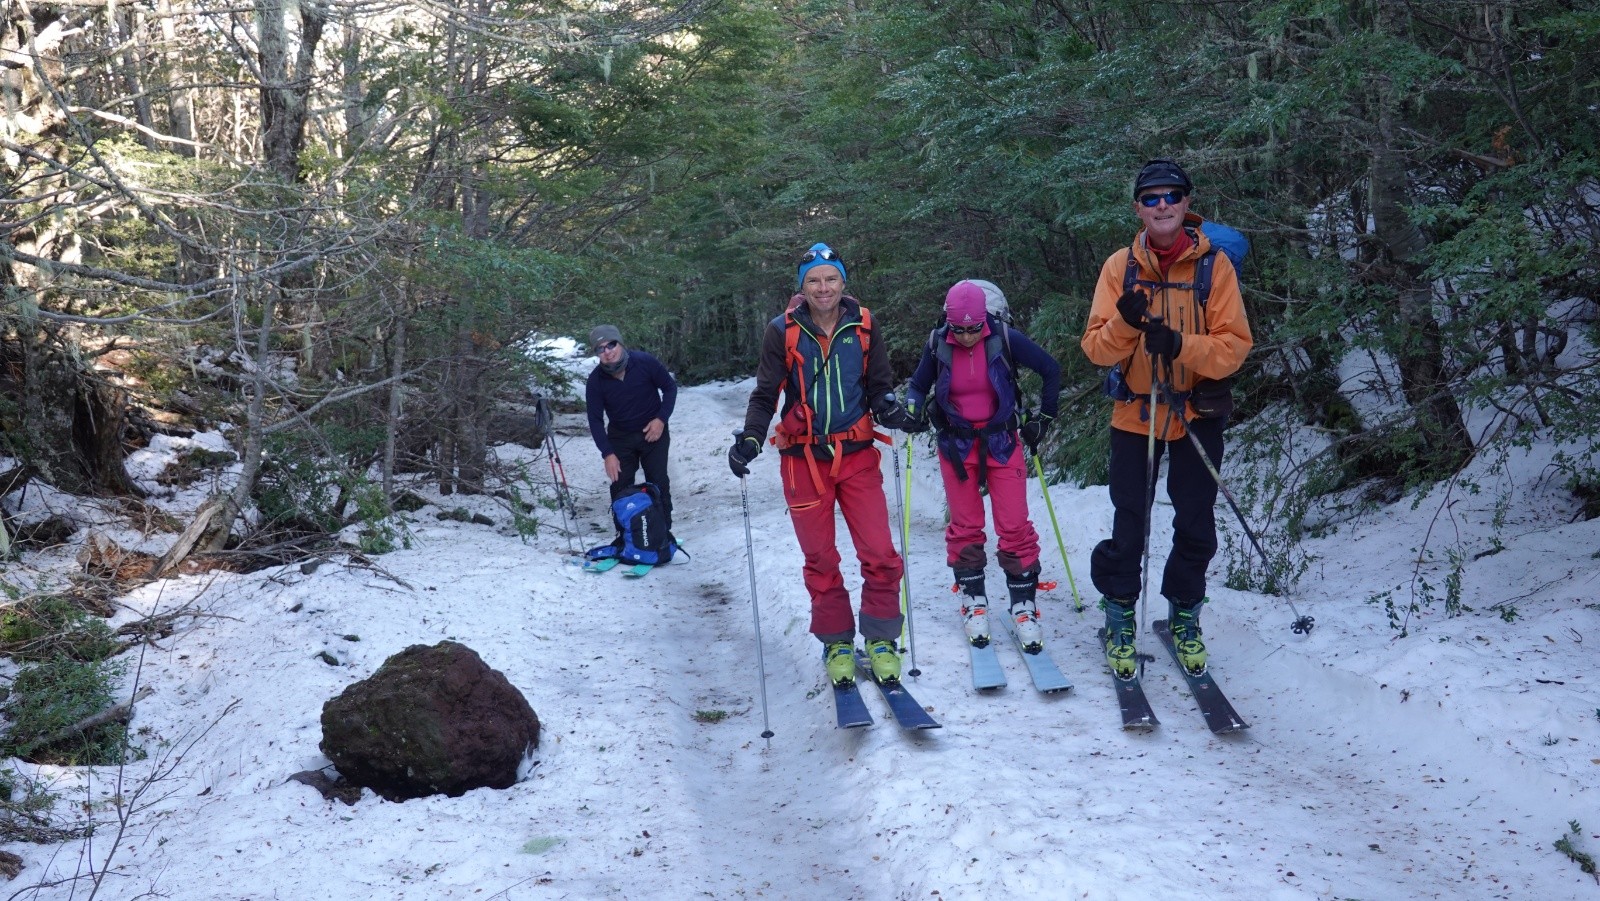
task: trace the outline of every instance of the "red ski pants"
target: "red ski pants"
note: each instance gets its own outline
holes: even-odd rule
[[[836,539],[835,504],[842,513],[856,551],[862,574],[860,632],[865,639],[899,639],[902,622],[899,600],[903,564],[893,544],[880,464],[880,452],[874,447],[846,454],[833,474],[833,461],[819,461],[814,472],[802,456],[782,456],[781,465],[785,498],[804,560],[803,579],[812,601],[811,632],[823,641],[852,640],[856,631],[849,593],[844,585]]]
[[[1029,517],[1026,494],[1028,473],[1025,453],[1020,443],[1008,462],[1002,464],[991,457],[985,461],[989,496],[998,542],[998,557],[1002,570],[1017,575],[1037,568],[1040,552],[1038,535]],[[957,470],[943,454],[938,455],[950,510],[950,522],[946,529],[947,560],[951,567],[981,569],[986,565],[985,544],[985,516],[977,457],[978,449],[976,442],[961,466],[966,475],[965,481],[958,477]]]

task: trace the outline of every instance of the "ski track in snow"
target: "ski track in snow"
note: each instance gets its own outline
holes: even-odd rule
[[[693,557],[637,579],[581,572],[556,528],[525,544],[507,530],[415,518],[415,548],[374,559],[381,571],[351,565],[178,579],[143,587],[125,602],[144,613],[199,595],[211,615],[147,650],[140,678],[157,692],[138,709],[151,760],[129,767],[123,790],[162,763],[171,770],[147,786],[113,859],[106,898],[160,891],[173,898],[1057,898],[1576,898],[1594,894],[1592,880],[1549,848],[1571,819],[1593,820],[1595,701],[1578,683],[1536,699],[1504,655],[1554,654],[1561,628],[1594,631],[1588,607],[1477,627],[1485,642],[1391,639],[1362,599],[1383,585],[1360,558],[1335,562],[1361,590],[1347,592],[1325,575],[1295,600],[1320,620],[1311,638],[1291,637],[1283,601],[1216,588],[1206,618],[1215,676],[1251,730],[1213,737],[1154,635],[1141,630],[1146,692],[1162,725],[1150,734],[1124,732],[1095,634],[1101,615],[1091,606],[1077,617],[1035,482],[1031,507],[1043,538],[1045,575],[1061,585],[1040,599],[1050,651],[1076,687],[1060,695],[1036,693],[1011,641],[995,641],[1010,687],[975,694],[943,553],[942,494],[933,460],[920,445],[911,490],[915,660],[922,674],[906,684],[945,728],[919,734],[899,730],[877,691],[865,688],[873,728],[836,731],[817,642],[806,632],[809,608],[769,446],[748,477],[772,739],[764,741],[740,491],[722,456],[750,388],[749,381],[683,390],[672,426],[676,531]],[[466,643],[528,695],[545,728],[530,777],[511,789],[391,804],[367,794],[354,807],[327,801],[286,776],[322,766],[320,704],[406,646],[449,638]],[[1087,553],[1110,526],[1105,489],[1059,486],[1052,492],[1084,602],[1093,604]],[[562,458],[582,505],[578,545],[609,539],[599,464],[577,417],[563,417]],[[104,829],[92,844],[24,848],[24,881],[68,876],[104,859],[112,841]],[[118,790],[113,773],[37,768],[72,792],[100,801]],[[1588,746],[1566,756],[1528,739],[1541,731]],[[440,507],[464,506],[506,518],[483,498],[440,498]],[[1564,540],[1592,547],[1597,530],[1578,525]],[[849,548],[843,548],[851,593],[860,585]],[[1152,561],[1163,561],[1168,539],[1157,527]],[[697,723],[696,712],[728,711],[723,723]],[[235,698],[240,706],[202,734]],[[1490,657],[1482,645],[1514,645]]]

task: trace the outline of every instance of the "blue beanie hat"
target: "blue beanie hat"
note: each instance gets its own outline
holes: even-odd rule
[[[798,265],[797,276],[797,287],[802,286],[806,275],[809,270],[820,265],[829,265],[835,267],[839,272],[842,280],[847,280],[845,265],[841,257],[831,248],[827,244],[819,242],[813,245],[802,258],[802,262]]]

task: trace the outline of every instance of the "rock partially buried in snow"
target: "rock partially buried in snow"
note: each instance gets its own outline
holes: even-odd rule
[[[445,641],[432,646],[414,645],[389,658],[372,677],[354,684],[323,705],[321,749],[344,778],[395,801],[437,794],[458,796],[476,787],[507,788],[517,781],[519,768],[529,752],[538,746],[540,723],[531,706],[500,672],[490,668],[475,651],[457,642]]]

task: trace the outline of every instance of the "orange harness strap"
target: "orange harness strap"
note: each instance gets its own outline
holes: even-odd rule
[[[768,440],[781,451],[797,445],[804,445],[803,453],[815,488],[820,494],[824,488],[814,452],[815,445],[828,444],[834,453],[829,475],[835,478],[840,470],[844,442],[877,440],[893,445],[888,435],[874,429],[870,415],[864,413],[847,431],[823,435],[814,434],[814,411],[809,402],[804,374],[804,359],[798,348],[800,327],[791,311],[787,316],[785,332],[785,359],[791,374],[789,383],[795,386],[798,396],[796,406],[803,424],[804,434],[793,434],[780,429]],[[862,307],[859,330],[863,357],[863,375],[866,369],[872,329],[871,313]]]

